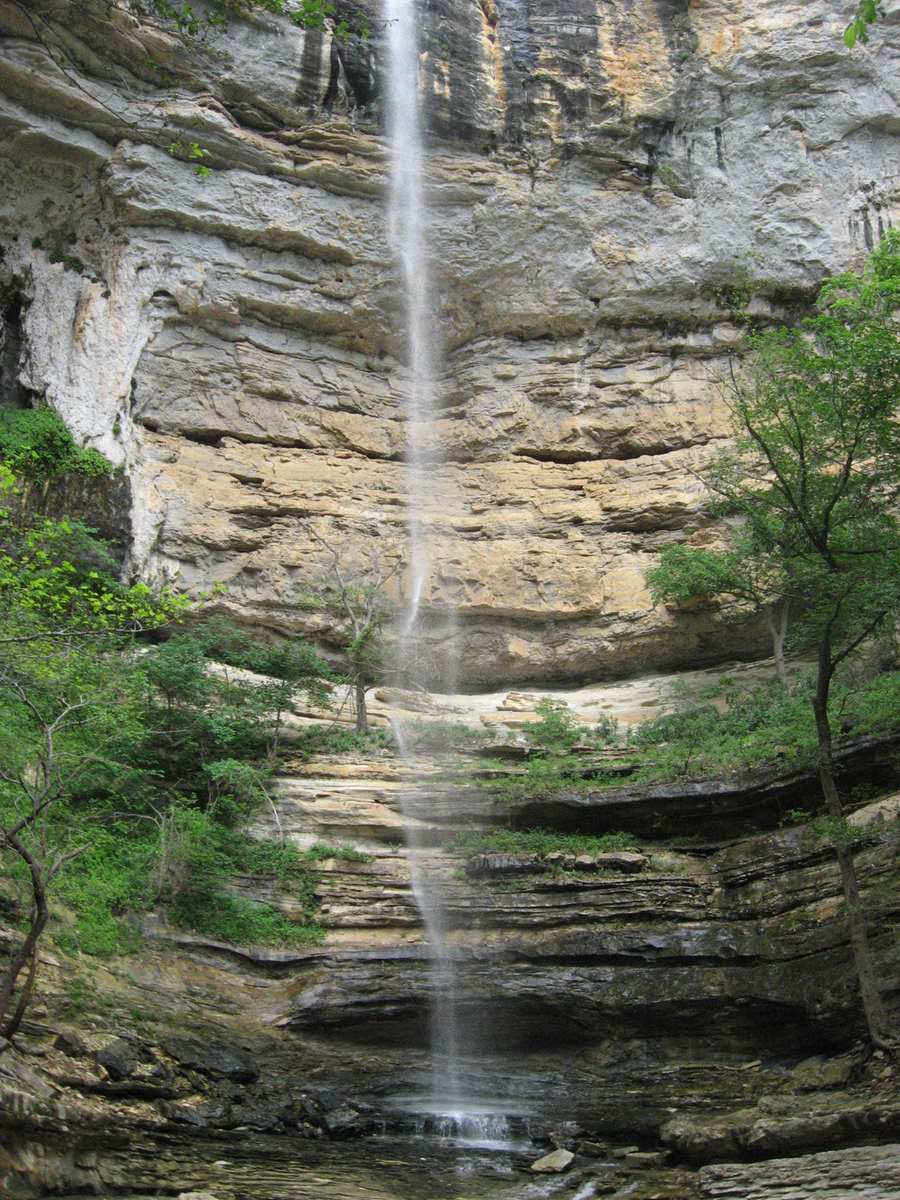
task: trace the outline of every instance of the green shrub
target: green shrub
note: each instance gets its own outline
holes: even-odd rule
[[[309,759],[318,754],[328,755],[355,754],[371,755],[386,749],[396,749],[396,739],[391,729],[371,729],[361,732],[353,730],[330,727],[314,726],[303,731],[296,743],[296,750],[302,758]]]
[[[617,744],[619,737],[618,719],[602,713],[590,733],[590,738],[602,746]]]
[[[900,670],[880,674],[857,687],[850,683],[839,682],[835,699],[835,707],[845,725],[856,735],[873,735],[900,727]]]
[[[315,843],[314,845],[296,853],[299,859],[305,861],[320,861],[332,858],[345,861],[358,862],[367,862],[373,860],[373,855],[346,844],[336,847],[321,843]]]
[[[64,949],[102,956],[133,952],[140,948],[142,940],[139,933],[122,918],[125,913],[145,911],[152,899],[150,873],[154,850],[153,842],[144,830],[117,823],[102,825],[98,822],[84,828],[85,838],[90,840],[89,850],[73,861],[59,882],[57,894],[75,914],[74,924],[57,936],[56,940]]]
[[[295,948],[318,944],[324,939],[325,930],[315,923],[297,923],[271,905],[242,899],[218,892],[206,891],[186,891],[178,896],[169,908],[170,919],[178,927],[189,929],[208,937],[235,945],[251,945]]]
[[[543,697],[536,706],[536,711],[539,715],[539,720],[527,726],[526,733],[531,743],[554,753],[566,753],[579,741],[584,731],[583,727],[576,717],[567,706],[548,697]]]
[[[97,478],[108,477],[112,471],[112,466],[104,456],[94,449],[78,447],[62,419],[55,410],[47,406],[32,409],[0,408],[0,458],[15,474],[40,481],[71,473]]]
[[[730,770],[740,770],[779,760],[800,764],[812,763],[816,745],[815,731],[808,691],[810,682],[805,679],[792,688],[773,687],[740,689],[728,679],[708,693],[710,700],[718,698],[722,704],[682,701],[681,707],[642,724],[631,731],[629,741],[632,746],[646,752],[649,761],[642,764],[639,779],[672,778],[689,774],[714,775]]]

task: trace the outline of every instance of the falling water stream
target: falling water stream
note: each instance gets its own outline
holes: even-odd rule
[[[435,555],[429,538],[434,518],[447,504],[440,487],[441,454],[438,433],[440,398],[438,378],[440,352],[429,263],[424,145],[419,105],[417,19],[414,0],[385,0],[387,55],[386,86],[387,127],[390,146],[389,228],[392,250],[402,278],[409,381],[407,471],[407,513],[410,553],[409,598],[399,634],[400,665],[412,663],[420,630],[422,601],[429,589]],[[494,1143],[502,1139],[507,1127],[504,1115],[484,1108],[465,1095],[460,1076],[462,1052],[457,969],[440,885],[431,869],[421,815],[410,801],[404,813],[413,894],[425,927],[429,957],[431,1078],[429,1096],[417,1106],[430,1131],[471,1143],[481,1138]],[[407,753],[402,723],[398,716],[393,723],[402,754]],[[443,641],[453,649],[453,615],[445,621]]]
[[[393,253],[401,271],[405,300],[404,318],[409,374],[407,481],[411,589],[401,637],[409,646],[414,636],[430,567],[425,518],[430,495],[426,487],[426,466],[436,455],[434,432],[438,408],[437,364],[439,356],[433,324],[434,309],[427,247],[423,141],[418,98],[418,51],[414,0],[385,0],[388,63],[386,97],[390,160],[389,227]]]

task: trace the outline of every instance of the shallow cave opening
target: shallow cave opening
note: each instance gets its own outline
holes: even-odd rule
[[[533,1055],[565,1060],[589,1054],[607,1056],[615,1046],[640,1046],[645,1067],[670,1060],[673,1055],[703,1059],[711,1056],[718,1061],[733,1060],[795,1061],[810,1054],[839,1050],[854,1031],[823,1026],[812,1019],[805,1010],[774,1001],[713,997],[630,1006],[612,1004],[605,1012],[601,1001],[589,1014],[566,1002],[563,984],[557,1001],[500,996],[476,1001],[459,1000],[455,1013],[458,1049],[461,1058]],[[428,1052],[442,1031],[434,1028],[425,1003],[411,1010],[331,1028],[326,1035],[327,1040],[361,1047]]]
[[[27,301],[18,278],[4,283],[0,281],[0,404],[21,408],[33,407],[35,398],[32,392],[21,383],[19,376],[26,348],[26,339],[24,325],[24,316],[27,306]]]

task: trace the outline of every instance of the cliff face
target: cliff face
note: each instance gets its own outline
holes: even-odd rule
[[[440,577],[431,583],[427,611],[458,605],[463,684],[582,679],[759,649],[752,629],[724,631],[703,616],[688,624],[651,609],[642,574],[658,548],[698,530],[696,465],[728,426],[716,379],[742,335],[729,313],[727,291],[746,271],[769,280],[770,309],[805,303],[822,275],[858,262],[894,213],[900,169],[896,112],[897,53],[888,35],[847,53],[840,38],[842,17],[825,3],[554,0],[435,0],[422,8],[422,91],[430,135],[431,237],[444,358],[443,415],[434,434],[448,461],[434,472],[439,503],[428,517]],[[7,330],[2,387],[47,395],[75,431],[125,466],[132,486],[133,570],[201,592],[217,580],[228,585],[227,606],[244,619],[282,629],[303,627],[295,590],[328,569],[306,521],[354,558],[404,558],[405,379],[398,288],[385,232],[386,157],[379,116],[379,19],[372,14],[373,46],[351,43],[340,67],[325,38],[266,18],[234,23],[220,47],[192,57],[130,15],[69,9],[62,0],[34,25],[19,7],[4,9],[0,66],[0,222]],[[184,156],[196,141],[212,174],[200,179]],[[147,52],[172,78],[162,92]]]

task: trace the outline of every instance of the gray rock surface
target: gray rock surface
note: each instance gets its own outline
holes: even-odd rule
[[[699,1175],[700,1193],[703,1197],[726,1198],[734,1200],[813,1200],[896,1200],[900,1195],[900,1145],[862,1146],[854,1149],[820,1153],[797,1158],[770,1160],[750,1165],[718,1165],[703,1168]]]
[[[532,1163],[530,1169],[533,1173],[542,1174],[557,1174],[566,1172],[575,1160],[575,1154],[566,1149],[560,1148],[544,1156]]]

